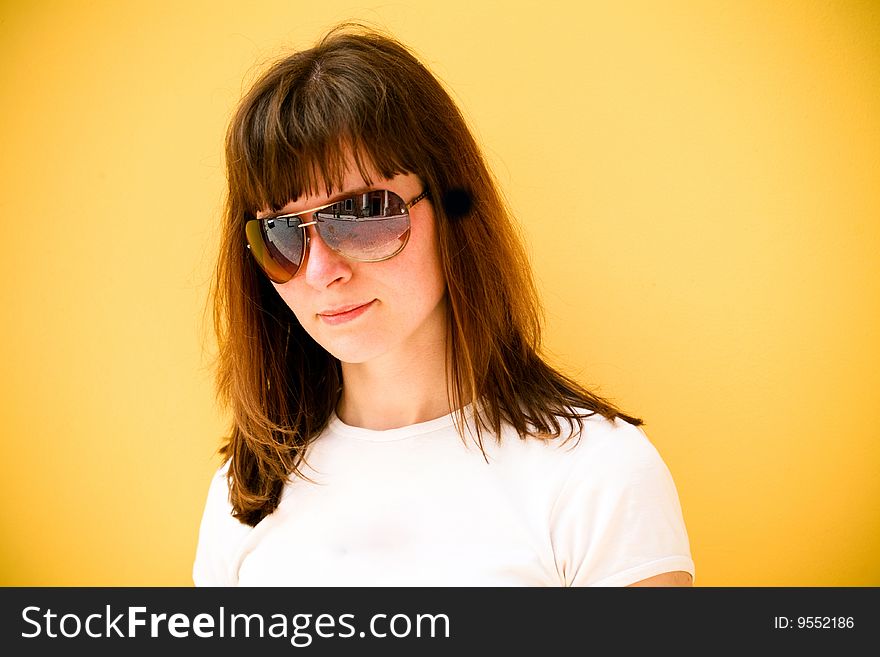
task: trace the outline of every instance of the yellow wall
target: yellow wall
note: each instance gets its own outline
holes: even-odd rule
[[[0,410],[4,474],[0,480],[0,585],[187,585],[206,488],[225,421],[213,403],[210,331],[201,318],[216,241],[223,180],[221,141],[233,105],[265,61],[290,46],[308,46],[330,25],[349,16],[374,21],[410,43],[452,89],[473,122],[527,235],[548,316],[547,348],[576,375],[639,417],[675,475],[689,529],[699,585],[880,585],[880,429],[880,119],[880,13],[873,2],[499,2],[239,2],[4,2],[0,7],[0,208],[4,246],[0,266]]]

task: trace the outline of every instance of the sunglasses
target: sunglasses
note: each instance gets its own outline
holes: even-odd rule
[[[348,196],[319,207],[291,214],[272,215],[247,221],[245,228],[248,248],[259,266],[271,281],[279,284],[287,282],[297,274],[308,252],[310,237],[306,227],[313,226],[323,242],[333,251],[351,260],[363,262],[377,262],[389,259],[401,252],[408,242],[410,231],[409,209],[428,195],[426,190],[407,203],[394,192],[386,190],[371,190]]]

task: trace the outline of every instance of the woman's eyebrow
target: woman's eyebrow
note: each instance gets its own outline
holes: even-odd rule
[[[272,219],[284,216],[297,215],[309,212],[319,207],[325,207],[338,201],[364,193],[377,190],[376,185],[367,185],[341,192],[332,196],[325,202],[312,208],[308,208],[295,212],[279,211],[266,214],[261,216],[257,213],[259,219]]]

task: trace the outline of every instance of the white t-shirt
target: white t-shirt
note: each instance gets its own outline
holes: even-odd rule
[[[482,433],[489,464],[468,433],[463,443],[451,415],[392,430],[376,431],[346,425],[335,415],[307,453],[308,465],[302,468],[315,484],[295,477],[285,485],[278,508],[252,528],[231,517],[225,466],[218,471],[211,483],[201,525],[193,575],[195,585],[364,586],[622,586],[668,571],[695,571],[677,492],[669,470],[643,430],[617,418],[612,424],[598,413],[583,421],[584,431],[579,439],[522,440],[510,426],[504,430],[500,447],[488,432]]]

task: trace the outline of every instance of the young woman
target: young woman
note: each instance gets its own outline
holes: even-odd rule
[[[242,100],[230,124],[226,144],[228,195],[213,297],[218,340],[218,396],[233,413],[231,433],[221,450],[225,462],[210,485],[192,577],[197,585],[374,585],[479,586],[690,585],[694,567],[676,489],[667,467],[635,419],[551,367],[541,356],[541,314],[529,266],[507,206],[461,113],[436,78],[400,42],[367,29],[348,25],[334,29],[315,47],[279,60],[260,78]],[[552,221],[570,221],[562,210]]]

